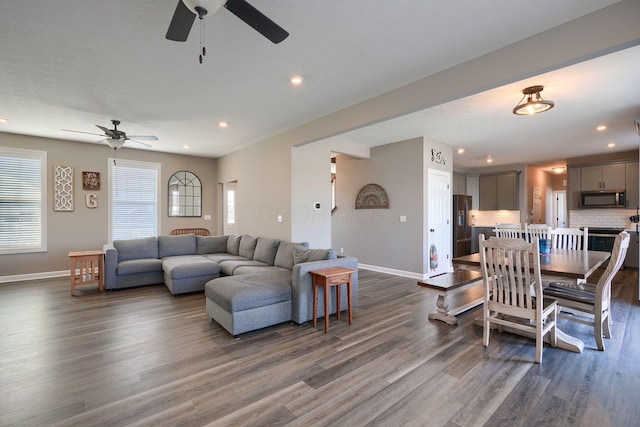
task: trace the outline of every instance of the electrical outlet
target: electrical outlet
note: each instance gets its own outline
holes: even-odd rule
[[[283,218],[282,215],[277,215],[277,221],[278,223],[282,223],[283,222]]]
[[[407,217],[405,215],[401,215],[399,219],[401,221],[399,222],[406,223],[407,221]]]
[[[340,253],[343,254],[344,252],[344,248],[340,248]]]
[[[211,215],[205,214],[204,216],[204,220],[210,221],[212,219]]]

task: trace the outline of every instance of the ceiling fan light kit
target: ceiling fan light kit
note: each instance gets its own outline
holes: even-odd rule
[[[115,150],[121,148],[128,140],[145,146],[151,148],[151,145],[140,141],[143,140],[158,141],[157,136],[145,135],[128,136],[125,132],[118,129],[117,127],[121,122],[118,120],[112,119],[111,121],[114,127],[113,129],[109,129],[103,126],[95,125],[104,132],[101,134],[65,129],[60,129],[63,131],[86,134],[107,137],[100,141],[101,143],[105,143]]]
[[[516,107],[513,108],[513,114],[518,115],[531,115],[540,113],[548,110],[554,107],[554,101],[543,99],[540,94],[545,87],[541,85],[528,87],[522,90],[523,96]],[[522,102],[526,97],[526,102]]]

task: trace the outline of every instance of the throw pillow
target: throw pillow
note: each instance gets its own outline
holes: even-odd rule
[[[254,260],[266,263],[266,264],[273,265],[274,261],[280,242],[280,240],[274,239],[269,239],[258,237],[253,258]]]
[[[294,260],[293,253],[295,247],[301,247],[303,250],[308,248],[308,243],[306,242],[299,243],[293,242],[288,242],[282,241],[279,246],[275,257],[273,265],[277,267],[286,268],[292,270],[294,264]]]
[[[257,238],[253,237],[249,235],[243,235],[240,240],[239,251],[238,255],[249,259],[253,259],[254,254],[257,242]]]
[[[196,236],[193,234],[188,234],[184,235],[158,236],[158,246],[159,258],[171,256],[190,255],[194,255],[196,250]]]
[[[297,246],[294,250],[294,264],[317,261],[335,259],[338,257],[333,249],[303,249]]]
[[[229,235],[227,241],[227,245],[226,252],[229,254],[234,255],[239,255],[240,236],[236,235]]]

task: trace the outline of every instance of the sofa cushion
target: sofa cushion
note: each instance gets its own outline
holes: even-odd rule
[[[229,276],[236,274],[234,272],[238,267],[247,266],[256,266],[269,267],[269,265],[260,261],[243,259],[245,260],[228,260],[220,262],[220,270],[221,274]]]
[[[118,262],[135,259],[143,259],[147,258],[158,259],[158,244],[156,236],[146,238],[123,240],[114,240],[113,245],[118,251]]]
[[[196,238],[195,234],[188,234],[184,235],[158,236],[158,252],[159,258],[163,258],[171,256],[190,255],[195,255],[196,251]]]
[[[238,267],[233,270],[233,274],[234,276],[246,274],[271,273],[279,272],[291,274],[291,270],[285,268],[272,266],[245,265],[243,265]]]
[[[249,235],[242,235],[240,242],[238,255],[242,256],[249,259],[253,259],[254,254],[257,242],[257,238],[253,237]]]
[[[294,264],[317,261],[335,259],[338,257],[333,249],[303,249],[297,246],[294,250]]]
[[[227,244],[226,251],[228,254],[235,255],[239,255],[239,249],[240,241],[241,237],[236,235],[229,235],[227,240]]]
[[[162,260],[155,258],[146,258],[144,259],[135,259],[119,262],[116,268],[116,274],[120,276],[126,275],[146,273],[153,272],[162,272]]]
[[[279,246],[275,257],[273,265],[277,267],[288,268],[286,269],[293,270],[294,260],[293,253],[295,247],[299,247],[302,249],[308,248],[308,243],[306,242],[299,243],[282,241]]]
[[[291,300],[291,272],[275,272],[255,275],[229,276],[212,280],[205,285],[205,296],[211,300],[230,313],[256,308]]]
[[[275,239],[270,239],[259,237],[257,241],[256,247],[254,252],[253,259],[270,265],[274,265],[274,260],[281,240]]]
[[[220,268],[218,264],[203,257],[196,255],[187,255],[185,256],[166,257],[162,262],[162,268],[165,274],[174,279],[179,279],[219,274]]]
[[[231,255],[227,253],[220,253],[218,254],[206,254],[202,255],[203,257],[215,262],[220,263],[221,263],[225,261],[244,260],[248,260],[247,259],[238,255]]]
[[[225,236],[196,236],[196,254],[201,254],[224,253],[227,251],[227,240],[228,236],[224,235]]]

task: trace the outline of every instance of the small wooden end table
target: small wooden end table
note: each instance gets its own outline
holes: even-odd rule
[[[317,320],[318,286],[324,287],[324,332],[327,333],[329,328],[329,311],[330,301],[329,296],[331,287],[336,287],[336,318],[340,321],[340,285],[346,284],[347,288],[348,306],[348,317],[349,325],[352,325],[352,274],[357,270],[339,267],[329,268],[311,271],[313,292],[313,327],[316,327]]]
[[[74,296],[76,285],[98,284],[100,293],[104,290],[103,272],[104,268],[104,250],[94,250],[92,251],[83,251],[69,252],[68,256],[70,260],[70,287],[71,295]]]

